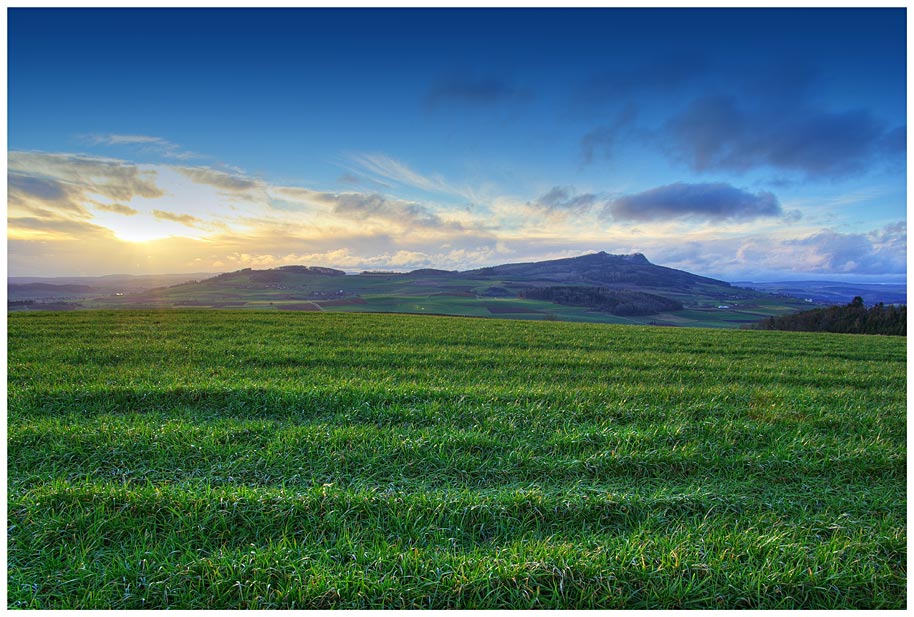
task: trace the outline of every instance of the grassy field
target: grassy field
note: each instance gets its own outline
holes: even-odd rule
[[[905,338],[336,313],[170,310],[11,314],[8,318],[8,606],[21,608],[906,608]]]

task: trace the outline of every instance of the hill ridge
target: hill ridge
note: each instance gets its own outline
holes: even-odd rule
[[[769,317],[810,307],[800,300],[787,300],[762,292],[734,287],[727,282],[655,264],[642,253],[614,254],[601,251],[571,257],[529,262],[508,263],[461,271],[452,271],[428,267],[406,272],[367,272],[348,274],[341,270],[323,265],[288,265],[267,269],[245,268],[194,281],[132,293],[86,295],[83,299],[66,296],[73,308],[219,308],[304,311],[343,311],[440,314],[534,320],[552,320],[683,326],[737,327]],[[42,309],[37,303],[24,310]]]

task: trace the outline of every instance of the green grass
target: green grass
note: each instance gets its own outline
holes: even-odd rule
[[[14,608],[902,608],[906,606],[905,339],[890,337],[645,327],[369,314],[170,310],[12,314],[8,316],[8,605]]]

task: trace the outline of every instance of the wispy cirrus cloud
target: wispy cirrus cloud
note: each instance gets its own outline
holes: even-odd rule
[[[143,135],[117,134],[90,134],[82,136],[82,140],[92,145],[119,146],[128,146],[144,152],[155,154],[169,159],[184,160],[206,158],[201,155],[186,149],[179,145],[166,139],[159,137]]]
[[[456,187],[445,180],[440,174],[426,175],[416,171],[400,161],[381,153],[365,153],[353,155],[350,159],[365,173],[372,174],[381,179],[394,182],[401,185],[432,193],[444,194],[472,199],[472,192],[464,188]]]

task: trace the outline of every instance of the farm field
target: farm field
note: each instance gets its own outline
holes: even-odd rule
[[[865,609],[906,607],[906,339],[891,337],[570,323],[518,320],[311,311],[173,309],[10,313],[8,317],[8,607],[12,608],[578,608]]]
[[[155,310],[169,308],[188,309],[237,309],[249,311],[276,311],[400,313],[549,321],[563,321],[589,323],[679,326],[691,327],[738,328],[745,324],[758,322],[767,317],[791,314],[811,306],[800,301],[773,297],[752,297],[726,309],[718,308],[719,302],[699,296],[682,297],[695,306],[684,310],[643,316],[619,316],[581,306],[568,306],[540,300],[484,297],[465,292],[461,295],[439,290],[410,290],[408,294],[400,290],[377,289],[378,293],[366,293],[359,297],[324,299],[290,298],[286,291],[240,289],[231,294],[221,292],[210,294],[187,293],[178,287],[143,294],[139,302],[136,296],[98,298],[81,301],[79,308],[98,309]],[[9,312],[29,312],[40,309],[36,307],[15,307]],[[52,305],[53,310],[76,307],[56,307]]]

